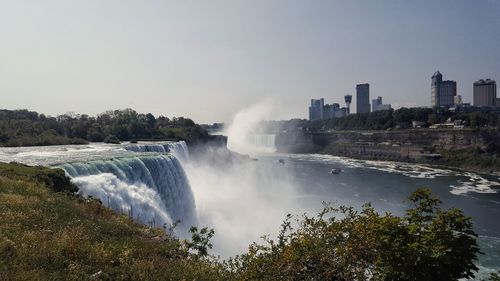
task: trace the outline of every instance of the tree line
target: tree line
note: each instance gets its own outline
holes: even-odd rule
[[[346,117],[312,121],[303,119],[294,119],[283,121],[263,121],[257,130],[261,133],[276,133],[280,132],[301,130],[313,132],[331,130],[375,130],[404,129],[413,127],[413,121],[419,122],[420,127],[425,128],[435,124],[448,122],[448,120],[455,121],[460,120],[465,127],[476,128],[500,128],[500,111],[489,108],[482,109],[473,107],[466,110],[456,111],[451,111],[447,109],[435,107],[436,108],[402,108],[395,110],[391,109],[366,113],[352,114]]]
[[[325,120],[309,121],[304,125],[314,130],[326,129],[349,130],[384,130],[396,128],[411,128],[414,121],[420,122],[422,127],[427,127],[435,124],[447,122],[449,120],[453,121],[460,120],[465,126],[473,128],[492,127],[496,128],[500,126],[500,113],[494,110],[489,109],[482,110],[478,108],[473,108],[469,110],[457,111],[451,111],[447,109],[435,107],[436,108],[402,108],[395,110],[392,109],[358,114],[353,114],[343,118],[338,118]]]
[[[68,113],[54,117],[27,110],[0,110],[0,145],[7,146],[23,146],[69,144],[81,144],[91,142],[110,142],[131,141],[143,139],[183,139],[187,141],[194,141],[208,137],[207,132],[189,118],[179,117],[170,118],[163,116],[155,117],[152,113],[143,114],[130,109],[109,111],[93,116],[81,114]]]

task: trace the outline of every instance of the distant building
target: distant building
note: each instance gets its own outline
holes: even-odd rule
[[[309,120],[313,121],[318,120],[323,120],[337,118],[346,117],[348,114],[348,109],[345,107],[340,108],[340,106],[338,103],[328,104],[324,104],[324,99],[322,98],[320,99],[312,99],[311,104],[309,108]]]
[[[326,104],[328,105],[324,105],[323,110],[323,118],[321,119],[329,119],[334,118],[335,114],[335,105],[338,107],[338,104],[331,104],[332,105]]]
[[[391,109],[391,105],[389,104],[383,104],[381,95],[377,99],[373,99],[372,102],[372,112],[384,110],[388,110]]]
[[[356,107],[357,113],[365,113],[370,112],[369,93],[369,85],[370,84],[367,83],[363,84],[358,84],[356,87]]]
[[[473,105],[480,107],[493,107],[498,106],[497,101],[496,84],[495,80],[488,79],[484,80],[482,79],[473,83]]]
[[[457,88],[456,81],[447,80],[445,81],[442,80],[443,76],[439,71],[436,71],[432,77],[431,88],[431,102],[432,106],[446,107],[450,107],[454,106],[454,98],[457,94]]]
[[[324,119],[324,112],[323,114],[324,106],[324,98],[319,98],[321,99],[311,99],[311,104],[309,108],[309,120],[313,121],[316,120],[320,120]]]
[[[352,95],[345,95],[344,98],[346,105],[346,112],[348,116],[350,113],[350,105],[352,101]]]
[[[344,117],[346,116],[339,116],[340,106],[338,103],[333,103],[332,106],[332,111],[331,118],[335,118]]]
[[[463,104],[462,96],[460,95],[458,95],[454,97],[454,105],[457,106],[462,106]]]
[[[333,117],[337,118],[340,118],[345,117],[349,115],[349,109],[346,107],[341,107],[343,108],[338,108],[335,112],[335,116]]]

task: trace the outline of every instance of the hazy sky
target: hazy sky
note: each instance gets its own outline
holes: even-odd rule
[[[173,116],[188,116],[199,122],[225,121],[241,108],[270,96],[279,107],[275,118],[306,117],[310,98],[324,97],[328,103],[341,102],[346,93],[354,94],[356,83],[371,83],[371,99],[379,95],[395,106],[430,106],[430,76],[439,69],[445,78],[458,81],[458,91],[466,102],[472,100],[472,82],[480,78],[500,79],[500,1],[350,1],[285,0],[169,1],[82,0],[46,1],[0,0],[0,108],[16,109],[25,108],[54,115],[70,111],[94,114],[110,109],[132,108],[138,111]]]

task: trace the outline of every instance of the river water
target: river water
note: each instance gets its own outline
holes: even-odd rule
[[[483,253],[478,262],[481,277],[494,270],[500,270],[500,184],[500,174],[487,175],[411,164],[375,161],[366,161],[322,155],[280,154],[254,154],[254,161],[243,161],[223,166],[217,166],[208,159],[189,157],[184,143],[171,143],[149,144],[142,143],[131,148],[128,144],[122,145],[90,144],[91,145],[18,148],[0,148],[0,160],[5,162],[16,161],[28,164],[47,165],[63,168],[81,188],[83,194],[100,197],[103,202],[120,211],[129,208],[140,214],[136,217],[145,223],[157,222],[166,223],[189,216],[190,222],[215,228],[214,253],[226,257],[244,252],[249,244],[254,241],[259,242],[262,235],[276,235],[281,222],[288,213],[299,215],[305,212],[313,214],[322,208],[322,202],[330,202],[335,205],[346,205],[358,208],[369,201],[379,212],[391,212],[400,216],[408,206],[405,199],[415,189],[424,187],[428,188],[443,201],[443,208],[456,207],[473,218],[475,230],[480,236],[479,241]],[[341,173],[334,175],[329,173],[333,167],[342,169]]]
[[[477,263],[481,269],[481,276],[500,268],[500,192],[500,174],[485,175],[448,169],[433,168],[415,164],[357,160],[334,156],[310,154],[253,154],[257,161],[253,161],[228,168],[224,173],[208,170],[195,165],[196,169],[186,166],[195,195],[198,211],[203,221],[214,227],[219,238],[216,244],[224,256],[228,254],[233,255],[245,250],[247,244],[240,241],[259,241],[258,237],[263,234],[275,235],[279,224],[288,213],[299,215],[305,212],[315,215],[322,207],[322,202],[330,202],[334,205],[346,205],[360,209],[363,204],[370,202],[377,211],[403,215],[409,205],[406,199],[417,188],[428,188],[443,201],[442,208],[458,207],[473,220],[475,230],[479,235],[479,244],[484,253]],[[333,167],[342,169],[341,173],[334,175],[329,173]],[[280,159],[284,159],[284,164],[280,163]]]

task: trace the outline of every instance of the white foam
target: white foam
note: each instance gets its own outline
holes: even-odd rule
[[[79,188],[79,193],[86,196],[92,196],[98,198],[107,206],[115,210],[129,214],[135,219],[147,224],[155,223],[158,227],[172,222],[166,210],[159,194],[153,189],[142,183],[130,184],[121,180],[116,176],[110,173],[101,173],[101,174],[78,177],[71,179]]]
[[[468,177],[468,180],[464,181],[460,181],[460,185],[451,185],[452,189],[451,193],[456,195],[465,194],[470,192],[481,193],[495,193],[499,192],[491,187],[496,186],[500,186],[500,182],[491,181],[477,174],[469,172],[465,172],[463,176]]]
[[[300,160],[311,161],[320,161],[325,163],[341,165],[348,168],[359,168],[372,169],[389,173],[404,175],[411,178],[432,179],[439,177],[457,177],[466,179],[457,179],[457,184],[450,184],[449,187],[451,187],[450,193],[457,195],[461,195],[474,192],[477,193],[498,193],[498,189],[492,187],[500,187],[500,176],[497,181],[487,179],[483,176],[479,174],[471,172],[463,172],[454,170],[432,167],[419,164],[400,162],[383,161],[361,160],[343,157],[317,154],[300,154],[296,156],[291,156]]]

